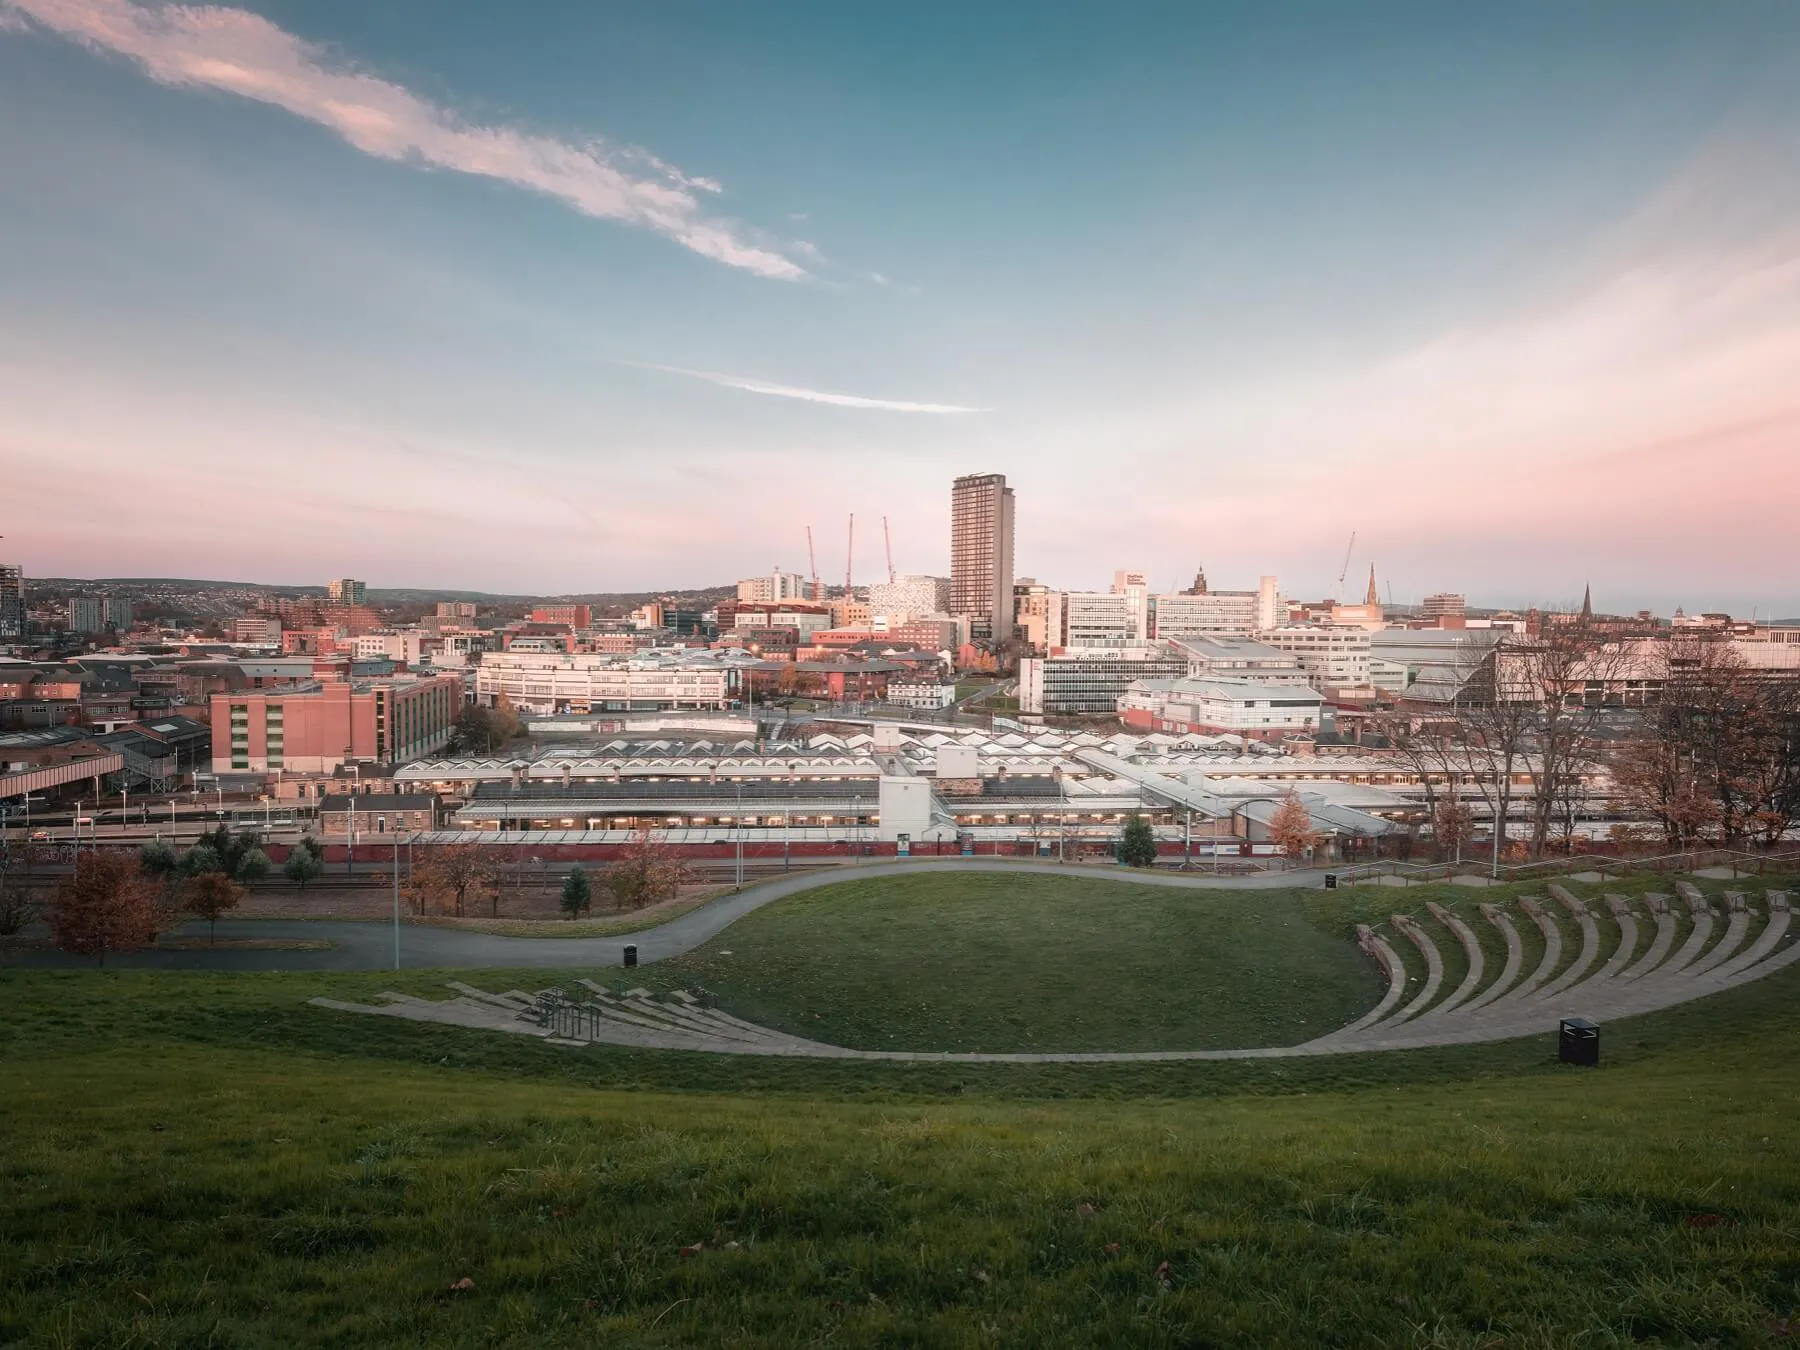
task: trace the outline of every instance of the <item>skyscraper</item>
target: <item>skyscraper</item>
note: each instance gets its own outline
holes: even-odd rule
[[[24,636],[24,595],[22,569],[19,565],[0,563],[0,639],[11,639]]]
[[[365,583],[359,580],[345,578],[328,581],[328,594],[330,602],[335,605],[363,605],[365,601]]]
[[[997,642],[1010,639],[1013,619],[1014,495],[1002,474],[976,474],[955,478],[952,489],[951,614],[968,617]]]

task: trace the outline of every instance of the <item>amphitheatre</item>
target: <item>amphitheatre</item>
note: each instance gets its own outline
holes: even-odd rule
[[[751,883],[636,931],[570,938],[406,925],[396,971],[387,922],[227,917],[216,950],[199,939],[88,967],[44,952],[0,965],[0,1129],[14,1145],[0,1163],[0,1344],[586,1345],[1655,1345],[1780,1343],[1800,1310],[1792,1117],[1800,1102],[1800,932],[1792,926],[1792,874],[1764,864],[1667,871],[1577,863],[1491,886],[1475,876],[1350,874],[1330,890],[1316,870],[1225,877],[1010,859],[845,864]],[[1598,1067],[1558,1062],[1558,1025],[1569,1016],[1600,1024]],[[257,931],[314,940],[256,950],[222,944]]]
[[[1790,934],[1789,896],[1782,890],[1721,889],[1709,895],[1691,880],[1676,878],[1668,890],[1629,895],[1606,889],[1599,873],[1584,873],[1579,889],[1600,891],[1591,901],[1555,879],[1543,883],[1544,896],[1476,903],[1477,919],[1463,907],[1427,900],[1422,912],[1354,926],[1358,947],[1379,969],[1386,988],[1375,1006],[1345,1024],[1299,1044],[1251,1047],[1023,1052],[853,1049],[787,1033],[735,1016],[676,986],[660,996],[627,976],[608,986],[590,978],[564,989],[488,991],[457,981],[454,997],[435,999],[395,993],[376,1005],[315,998],[323,1008],[539,1036],[558,1045],[600,1044],[738,1054],[989,1062],[1112,1062],[1337,1055],[1509,1039],[1555,1028],[1562,1017],[1613,1018],[1652,1012],[1761,978],[1800,959],[1800,934]],[[605,943],[610,958],[628,942],[654,956],[679,956],[706,941],[729,940],[731,924],[789,896],[843,883],[841,875],[826,873],[755,887],[659,929]],[[861,868],[860,882],[973,873],[990,877],[1068,875],[1052,866],[934,862]],[[1125,876],[1129,881],[1179,888],[1186,879],[1165,875]],[[1423,970],[1423,979],[1410,975],[1405,951]],[[1188,882],[1218,894],[1220,882]],[[1534,937],[1530,959],[1522,929]],[[1488,960],[1496,939],[1500,960]]]

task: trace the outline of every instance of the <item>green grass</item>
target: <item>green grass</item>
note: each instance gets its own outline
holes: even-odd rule
[[[921,1346],[1775,1346],[1800,1307],[1800,1147],[1791,1123],[1800,1104],[1800,965],[1726,994],[1606,1027],[1599,1071],[1558,1066],[1550,1038],[1314,1060],[1112,1065],[964,1065],[823,1061],[549,1046],[527,1038],[319,1010],[307,998],[367,999],[385,988],[441,997],[453,972],[252,975],[0,968],[0,1346]],[[1312,943],[1341,951],[1356,923],[1408,911],[1430,926],[1423,889],[1204,896],[1057,877],[1035,928],[1009,915],[1016,877],[950,901],[883,888],[881,908],[844,885],[762,910],[763,935],[746,921],[712,945],[735,952],[735,998],[768,997],[793,1010],[846,983],[841,942],[802,962],[787,953],[810,932],[864,944],[893,981],[939,937],[979,917],[1008,928],[1007,950],[1040,978],[1068,975],[1059,997],[1018,994],[976,962],[994,998],[1068,1034],[1111,1012],[1113,980],[1169,982],[1167,970],[1066,963],[1065,950],[1136,922],[1160,933],[1165,967],[1211,960],[1178,943],[1265,960],[1265,938],[1239,928],[1252,909],[1307,969]],[[486,971],[459,976],[491,989],[568,983],[577,972]],[[660,964],[625,978],[659,988],[692,983],[692,972]],[[943,1025],[1005,1030],[964,998]],[[1444,889],[1459,914],[1511,892]],[[1210,995],[1177,988],[1172,1016],[1198,1016]]]
[[[802,893],[753,913],[695,952],[657,966],[657,976],[706,991],[741,1017],[819,1040],[863,1049],[1041,1051],[1231,1048],[1298,1043],[1342,1026],[1378,1002],[1383,987],[1377,969],[1354,945],[1308,921],[1308,892],[1185,891],[1082,877],[946,874],[848,882]]]
[[[1769,1326],[1800,1309],[1800,1174],[1791,1122],[1800,1097],[1799,967],[1729,994],[1608,1029],[1604,1069],[1561,1070],[1540,1041],[1282,1067],[1178,1065],[1095,1070],[771,1064],[695,1055],[568,1051],[487,1033],[353,1017],[305,1007],[310,994],[440,989],[442,975],[239,976],[45,971],[0,972],[0,1345],[467,1346],[1498,1345],[1770,1345]],[[1138,1099],[1063,1098],[1108,1082]],[[535,978],[493,971],[473,978],[496,989]]]

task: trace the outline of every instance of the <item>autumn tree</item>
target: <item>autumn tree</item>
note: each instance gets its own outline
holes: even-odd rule
[[[1125,820],[1118,847],[1118,859],[1126,865],[1133,867],[1153,867],[1157,857],[1157,846],[1152,825],[1141,815],[1134,812]]]
[[[416,862],[407,888],[416,912],[423,915],[431,902],[448,907],[458,917],[464,916],[467,899],[472,892],[494,884],[499,871],[490,849],[482,844],[472,842],[431,846],[423,850],[424,856]]]
[[[209,922],[209,944],[215,940],[217,918],[222,913],[237,906],[248,892],[221,872],[207,872],[191,877],[182,884],[180,892],[182,908]]]
[[[1461,862],[1463,849],[1473,836],[1473,813],[1467,805],[1455,796],[1446,796],[1437,801],[1433,819],[1433,833],[1436,844],[1441,854],[1457,862]]]
[[[1728,846],[1778,842],[1800,815],[1800,686],[1791,676],[1750,669],[1724,634],[1684,634],[1659,644],[1647,678],[1659,689],[1653,706],[1645,711],[1640,735],[1621,747],[1611,759],[1618,809],[1656,823],[1670,848],[1686,849],[1711,839]]]
[[[1290,790],[1282,800],[1269,825],[1271,839],[1290,861],[1303,860],[1318,844],[1322,836],[1313,828],[1311,813],[1296,792]]]
[[[158,886],[141,872],[136,860],[127,854],[87,852],[77,856],[74,871],[58,888],[47,914],[52,944],[61,951],[95,958],[102,966],[108,952],[136,951],[152,944],[167,918],[158,905]]]
[[[634,910],[672,898],[678,894],[680,887],[690,879],[690,873],[671,846],[647,830],[636,835],[624,846],[619,858],[605,873],[602,884],[618,908]]]

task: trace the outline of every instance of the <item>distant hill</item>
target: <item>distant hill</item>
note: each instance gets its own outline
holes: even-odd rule
[[[736,593],[734,583],[716,586],[621,593],[508,594],[433,588],[368,588],[366,595],[371,604],[387,606],[430,605],[440,601],[515,606],[537,602],[578,603],[599,607],[635,606],[665,598],[709,604]],[[326,586],[173,578],[51,578],[26,578],[26,589],[55,592],[102,588],[171,594],[189,594],[216,591],[265,593],[296,597],[322,597],[328,592]]]

